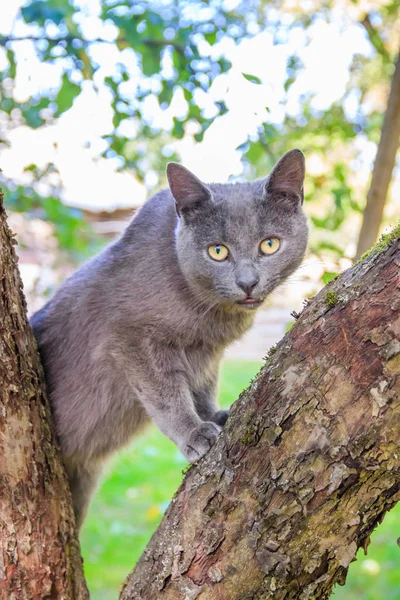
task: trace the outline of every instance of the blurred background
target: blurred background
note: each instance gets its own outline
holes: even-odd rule
[[[97,0],[6,0],[0,10],[0,180],[12,229],[17,233],[20,262],[30,313],[38,309],[76,266],[119,234],[147,197],[166,184],[165,167],[169,159],[181,162],[208,183],[266,176],[282,153],[299,146],[307,156],[306,211],[310,219],[311,235],[308,257],[294,277],[275,293],[258,316],[254,331],[227,351],[220,382],[220,404],[228,407],[258,370],[270,346],[277,342],[294,320],[290,313],[301,309],[303,301],[362,254],[380,234],[400,218],[400,168],[395,164],[400,128],[400,65],[396,67],[400,38],[400,1],[312,0],[255,1]],[[116,599],[122,581],[139,557],[181,480],[185,462],[174,445],[153,429],[117,457],[106,473],[82,533],[82,547],[89,586],[94,600]],[[359,554],[344,589],[336,590],[335,599],[391,600],[400,598],[400,550],[395,541],[400,534],[400,510],[393,510],[374,534],[368,557]]]

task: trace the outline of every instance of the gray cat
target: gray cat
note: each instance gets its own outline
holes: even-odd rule
[[[44,367],[49,396],[71,488],[77,524],[81,526],[104,459],[125,444],[152,419],[163,433],[172,439],[190,463],[199,460],[213,444],[227,418],[228,412],[218,410],[215,399],[219,364],[226,346],[242,336],[252,324],[256,310],[272,290],[298,267],[304,256],[308,234],[306,218],[302,211],[304,171],[304,157],[300,150],[292,150],[282,157],[267,179],[246,183],[205,185],[187,169],[175,163],[168,164],[167,171],[170,190],[162,190],[149,199],[132,221],[122,237],[76,271],[45,306],[31,318]]]

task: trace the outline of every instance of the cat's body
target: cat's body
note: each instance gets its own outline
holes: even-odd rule
[[[275,210],[270,199],[265,201],[265,182],[205,186],[182,167],[173,164],[169,171],[170,191],[161,191],[148,201],[129,225],[123,237],[82,267],[66,281],[49,303],[31,319],[42,358],[56,427],[70,481],[78,524],[82,522],[104,459],[124,444],[151,419],[175,443],[192,463],[208,450],[226,419],[226,412],[218,411],[215,400],[219,361],[227,345],[242,336],[252,324],[257,304],[253,298],[261,300],[299,265],[304,254],[307,238],[307,226],[301,208],[300,192],[304,173],[297,175],[298,199],[293,198],[294,188],[282,199],[283,188],[278,186]],[[271,256],[259,255],[258,243],[269,235],[281,239],[282,248],[279,262]],[[229,258],[222,264],[206,255],[209,244],[225,244],[229,249]],[[302,153],[296,153],[291,161],[286,158],[288,172],[302,163]],[[285,239],[288,235],[297,241],[291,246]]]

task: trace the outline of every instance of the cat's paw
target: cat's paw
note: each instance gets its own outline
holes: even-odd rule
[[[221,430],[221,427],[215,423],[211,422],[205,422],[191,431],[188,439],[183,448],[183,453],[186,459],[192,463],[197,462],[201,457],[205,455],[214,443]]]
[[[211,418],[211,420],[220,426],[224,426],[228,418],[230,410],[218,410]]]

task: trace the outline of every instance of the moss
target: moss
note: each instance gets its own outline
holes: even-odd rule
[[[248,425],[244,433],[241,438],[241,443],[247,446],[249,446],[255,444],[258,440],[258,435],[257,430],[254,425]]]
[[[275,381],[280,378],[283,373],[284,373],[285,369],[286,368],[281,365],[275,365],[271,371],[270,370],[269,379],[271,381]]]
[[[332,290],[330,290],[326,292],[325,297],[325,303],[326,303],[328,307],[332,308],[338,303],[339,299],[339,298],[336,292]]]
[[[192,464],[188,464],[182,471],[182,475],[184,476],[188,475],[187,474],[191,469],[193,465]]]
[[[371,255],[375,253],[380,253],[387,249],[396,239],[400,239],[400,221],[392,230],[385,234],[382,234],[377,243],[373,246],[361,256],[359,260],[356,264],[362,261]]]
[[[267,354],[263,358],[264,361],[268,363],[273,357],[276,353],[278,349],[278,345],[274,345],[268,350]]]

